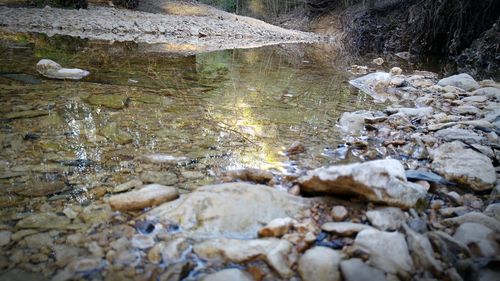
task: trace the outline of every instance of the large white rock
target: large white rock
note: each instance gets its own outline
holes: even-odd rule
[[[392,76],[390,73],[382,72],[375,72],[349,81],[349,85],[350,84],[355,87],[367,94],[371,96],[376,100],[383,102],[388,99],[385,89],[389,84],[391,80]]]
[[[346,165],[332,166],[325,168],[320,168],[312,171],[300,179],[301,189],[302,191],[314,193],[339,194],[346,194],[357,195],[373,202],[382,203],[408,208],[414,206],[418,200],[424,198],[426,194],[426,190],[420,185],[408,182],[405,175],[405,171],[402,165],[398,160],[390,159],[386,159]]]
[[[413,270],[413,264],[404,235],[398,232],[385,232],[372,229],[367,229],[360,232],[355,239],[353,247],[368,252],[369,254],[368,264],[380,269],[388,273],[403,276],[408,276]]]
[[[75,68],[71,69],[65,68],[53,61],[48,59],[42,59],[37,63],[36,68],[37,71],[44,76],[55,79],[68,79],[77,80],[89,75],[89,72],[85,70]]]
[[[339,269],[339,265],[341,258],[340,252],[324,247],[314,247],[314,248],[307,250],[304,255],[300,257],[298,265],[298,270],[302,280],[307,281],[340,281],[341,279]]]
[[[198,244],[194,245],[193,250],[200,258],[207,260],[223,262],[231,262],[240,263],[256,259],[264,260],[266,263],[283,277],[290,277],[294,274],[290,268],[287,256],[292,251],[292,244],[285,240],[280,240],[275,238],[242,240],[221,238],[217,239],[208,240]]]
[[[477,89],[480,87],[479,83],[475,81],[473,77],[468,74],[464,73],[456,75],[455,75],[445,78],[444,78],[439,81],[438,80],[438,85],[443,87],[448,86],[453,86],[457,87],[466,91],[472,91]]]
[[[277,218],[295,217],[310,205],[309,200],[274,189],[267,186],[237,182],[217,185],[204,186],[189,194],[185,195],[179,199],[159,206],[148,212],[145,216],[179,225],[184,231],[196,236],[244,238],[256,238],[258,231],[263,225]]]
[[[446,143],[440,146],[431,152],[431,157],[433,158],[432,169],[446,178],[447,180],[468,186],[474,190],[479,191],[487,190],[493,188],[496,182],[496,172],[490,159],[486,156],[471,149],[467,149],[463,143],[456,141],[450,143]]]

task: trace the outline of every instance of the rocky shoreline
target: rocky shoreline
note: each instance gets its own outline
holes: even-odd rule
[[[382,111],[344,112],[338,123],[345,136],[346,144],[338,149],[339,156],[349,151],[365,162],[320,168],[295,176],[282,176],[265,171],[250,169],[229,172],[218,180],[221,184],[203,186],[190,193],[179,194],[174,173],[164,171],[190,160],[186,158],[160,154],[145,155],[134,160],[147,169],[153,167],[157,170],[116,186],[113,190],[102,190],[100,199],[85,207],[67,207],[59,211],[49,208],[45,211],[15,218],[0,226],[0,258],[1,280],[65,280],[83,279],[104,280],[350,280],[499,280],[500,190],[497,184],[497,164],[500,159],[499,133],[500,123],[500,84],[490,80],[477,82],[470,76],[462,74],[438,80],[436,74],[420,71],[405,76],[396,68],[389,73],[373,73],[357,79],[357,84],[377,99],[391,101],[391,106]],[[305,148],[296,142],[287,152],[298,158]],[[198,180],[204,174],[187,170],[181,176]],[[288,193],[278,190],[272,186],[287,187]]]

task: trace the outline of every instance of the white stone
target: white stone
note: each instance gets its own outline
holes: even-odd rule
[[[438,80],[438,85],[443,87],[448,86],[453,86],[457,87],[466,91],[470,91],[478,89],[480,87],[479,83],[476,82],[473,77],[467,74],[463,73],[461,74],[455,75],[445,78],[444,78],[439,81]]]
[[[115,195],[111,196],[109,200],[109,204],[113,209],[122,211],[127,210],[136,210],[154,206],[174,199],[178,197],[178,191],[174,187],[159,185],[161,184],[150,184],[143,187],[137,190],[133,190],[128,192]]]
[[[475,256],[489,257],[498,255],[500,253],[498,244],[495,237],[498,236],[498,233],[496,234],[489,228],[478,223],[472,223],[464,223],[460,225],[453,236],[456,240],[461,242],[467,245]]]
[[[403,212],[399,208],[391,207],[382,207],[377,209],[366,212],[366,216],[372,225],[381,230],[398,230],[404,223],[406,218]]]
[[[303,281],[341,281],[341,276],[339,270],[339,265],[341,258],[340,252],[324,247],[315,247],[306,251],[305,254],[300,257],[298,264],[298,271]]]
[[[252,281],[254,280],[250,274],[241,270],[233,268],[231,269],[224,269],[215,273],[210,274],[202,277],[200,280],[203,281]]]
[[[62,68],[62,66],[55,62],[51,60],[47,59],[42,59],[37,63],[36,68],[39,73],[49,78],[60,79],[68,79],[77,80],[82,78],[90,74],[88,71],[80,69],[74,68],[75,69]]]

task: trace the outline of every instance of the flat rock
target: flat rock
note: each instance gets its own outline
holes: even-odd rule
[[[143,187],[139,189],[116,195],[111,196],[109,200],[110,206],[115,210],[119,210],[123,211],[130,210],[136,210],[145,208],[160,204],[165,202],[170,201],[178,197],[178,191],[174,187],[159,185],[161,184],[150,184]]]
[[[152,183],[164,185],[175,185],[178,181],[177,175],[176,174],[172,172],[152,171],[144,171],[140,176],[141,181],[145,182],[146,183]]]
[[[420,118],[432,116],[433,112],[434,114],[434,109],[431,107],[422,107],[418,108],[399,108],[395,109],[399,114],[403,114],[411,118],[416,118],[416,117]]]
[[[345,236],[350,236],[354,234],[356,234],[363,230],[368,229],[374,229],[371,226],[357,223],[347,222],[328,222],[324,224],[321,227],[323,231],[340,235]]]
[[[126,102],[126,98],[128,98],[124,95],[118,94],[101,94],[97,95],[91,95],[85,99],[87,102],[92,105],[101,106],[113,109],[121,109],[125,108]]]
[[[390,159],[385,159],[347,165],[332,166],[325,168],[320,168],[310,172],[305,176],[299,179],[301,186],[301,191],[315,193],[338,194],[346,194],[357,195],[369,201],[408,208],[413,206],[421,199],[425,197],[426,191],[422,186],[407,181],[404,169],[402,165],[398,160]]]
[[[204,276],[199,280],[204,281],[226,281],[224,280],[231,281],[252,281],[254,280],[250,274],[246,272],[239,269],[233,268],[229,269],[224,269],[215,273],[209,274],[205,276]]]
[[[440,146],[431,152],[431,156],[433,159],[432,166],[431,166],[434,171],[444,176],[447,180],[467,186],[474,190],[479,191],[488,190],[494,187],[496,180],[496,172],[490,159],[486,156],[471,149],[467,149],[463,143],[456,141],[450,143],[446,143]]]
[[[478,89],[480,87],[479,83],[476,82],[473,77],[468,74],[464,73],[456,75],[455,75],[445,78],[442,79],[438,81],[438,85],[443,87],[448,86],[452,86],[457,87],[466,91],[470,91]]]
[[[488,98],[493,98],[499,100],[500,98],[500,90],[499,88],[491,87],[486,87],[475,90],[473,93],[473,95],[480,96],[484,96]]]
[[[193,250],[201,259],[228,262],[232,262],[239,263],[249,261],[255,259],[260,259],[264,261],[283,277],[291,277],[293,273],[289,266],[287,257],[292,249],[292,244],[287,241],[274,238],[242,240],[221,238],[223,239],[216,239],[208,240],[198,244],[194,245]]]
[[[475,106],[471,105],[460,105],[462,106],[453,107],[451,111],[453,112],[451,113],[462,115],[474,115],[479,113],[480,111],[480,109]]]
[[[388,273],[403,276],[408,276],[413,270],[413,264],[404,235],[398,232],[385,232],[374,229],[367,229],[360,232],[355,239],[353,247],[368,252],[369,254],[368,264],[380,269]]]
[[[186,195],[175,201],[161,205],[147,213],[146,217],[162,220],[179,225],[185,231],[194,235],[218,237],[216,236],[255,238],[259,229],[262,227],[262,223],[269,222],[276,218],[295,217],[310,206],[310,200],[294,196],[266,186],[238,182],[204,186],[191,193]]]
[[[399,208],[391,207],[385,207],[379,208],[366,212],[366,215],[371,224],[377,228],[384,231],[389,230],[397,230],[404,224],[406,219],[404,213]]]
[[[343,277],[345,281],[359,281],[363,280],[380,281],[386,281],[385,274],[384,272],[376,268],[366,265],[361,259],[355,258],[353,259],[345,260],[340,263],[340,267]]]
[[[81,225],[77,224],[72,224],[70,219],[65,216],[60,216],[54,213],[50,212],[46,212],[44,213],[40,213],[34,214],[19,221],[16,226],[18,228],[22,228],[45,229],[78,229],[82,227]]]
[[[479,95],[473,95],[475,96],[466,97],[462,99],[463,102],[480,103],[485,102],[489,99],[488,98],[487,96]],[[477,91],[476,89],[475,93]]]
[[[481,224],[477,223],[472,223],[468,222],[460,225],[453,236],[453,238],[462,243],[468,246],[474,256],[486,257],[495,256],[500,253],[498,244],[495,240],[499,237],[499,233],[495,233],[494,231],[487,227]]]
[[[341,258],[340,252],[324,247],[315,247],[306,251],[305,254],[300,257],[298,264],[298,271],[303,281],[341,281],[341,276],[339,270],[339,265]]]
[[[461,224],[470,222],[474,223],[478,223],[483,225],[497,232],[498,233],[500,233],[500,222],[495,219],[484,214],[479,212],[471,212],[460,216],[443,220],[442,223],[448,226],[457,225],[461,225]]]
[[[482,141],[483,137],[471,131],[463,129],[453,128],[446,128],[448,129],[443,129],[438,131],[433,135],[438,138],[449,142],[459,140],[457,141],[462,141],[469,144],[478,143]]]
[[[140,180],[136,179],[129,181],[116,186],[113,190],[114,193],[118,193],[130,190],[131,189],[141,186],[144,183]]]

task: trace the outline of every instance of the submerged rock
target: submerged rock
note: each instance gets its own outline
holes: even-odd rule
[[[359,89],[365,93],[371,96],[375,99],[383,102],[388,98],[384,96],[385,88],[389,83],[391,79],[392,75],[390,73],[382,72],[375,72],[349,81],[349,84]]]
[[[479,83],[475,81],[473,77],[468,74],[464,73],[456,75],[455,75],[445,78],[442,79],[438,81],[438,85],[443,87],[448,86],[452,86],[457,87],[466,91],[471,91],[480,88],[480,87]]]
[[[298,270],[302,280],[307,281],[340,281],[341,279],[339,269],[339,265],[341,258],[340,252],[324,247],[314,247],[314,248],[307,250],[303,256],[299,259],[298,266]]]
[[[496,172],[490,159],[486,156],[471,149],[467,149],[463,143],[456,141],[449,143],[445,143],[430,153],[433,159],[432,165],[432,169],[436,172],[442,175],[448,180],[467,186],[474,190],[478,191],[487,190],[493,188],[496,181]]]
[[[116,195],[110,196],[109,202],[112,208],[116,210],[126,211],[127,210],[135,210],[153,206],[172,200],[178,197],[178,191],[174,187],[159,185],[161,184],[151,184],[143,187],[139,189]]]
[[[423,199],[426,194],[426,190],[420,185],[409,182],[406,179],[404,168],[399,161],[391,159],[385,159],[347,165],[332,166],[325,168],[320,168],[313,171],[309,172],[307,176],[301,178],[300,183],[302,187],[301,191],[317,193],[358,195],[370,201],[409,208],[414,206],[419,199]]]
[[[194,246],[193,249],[196,254],[203,259],[224,262],[234,262],[239,263],[249,261],[255,259],[262,259],[277,272],[283,277],[291,277],[293,273],[289,265],[287,257],[292,249],[292,244],[287,241],[274,238],[246,240],[228,239],[223,238],[219,239],[208,240]]]
[[[34,214],[30,216],[23,219],[17,223],[16,227],[21,228],[47,229],[76,229],[81,228],[81,225],[75,224],[71,224],[71,220],[65,216],[60,216],[55,213],[49,212]]]
[[[53,61],[48,59],[43,59],[38,62],[36,66],[36,70],[41,74],[46,77],[56,79],[68,79],[77,80],[82,78],[90,74],[88,71],[80,69],[75,68],[71,69],[65,68]]]
[[[182,198],[155,208],[146,214],[146,216],[179,225],[185,231],[195,234],[213,236],[240,237],[255,238],[263,223],[269,222],[277,218],[289,217],[293,218],[309,206],[309,200],[291,195],[265,186],[245,183],[227,183],[225,184],[204,186],[189,194],[185,194]]]
[[[126,99],[124,96],[117,94],[108,94],[106,95],[90,95],[86,100],[89,104],[99,106],[101,106],[113,109],[122,109],[125,107],[126,103]]]
[[[413,270],[413,264],[405,239],[404,235],[398,232],[385,232],[372,229],[368,229],[360,232],[355,239],[353,247],[360,250],[365,251],[369,254],[368,263],[388,273],[403,276],[409,276]]]
[[[358,111],[354,112],[347,112],[343,113],[339,121],[339,125],[342,131],[346,133],[357,134],[363,131],[365,127],[365,119],[368,118],[374,118],[373,113],[372,113],[368,111]]]

